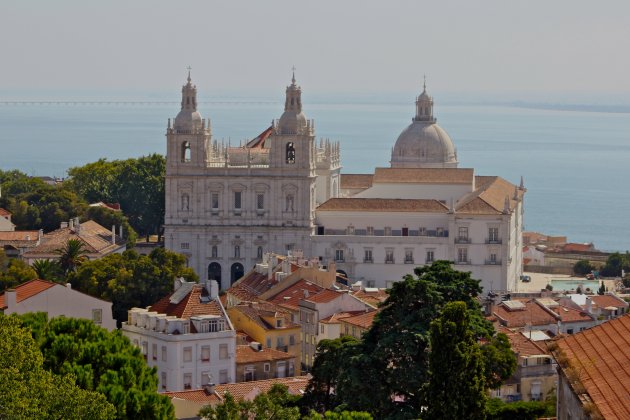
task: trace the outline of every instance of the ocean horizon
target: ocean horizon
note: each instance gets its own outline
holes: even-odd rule
[[[593,242],[598,249],[609,251],[624,251],[630,249],[630,225],[624,217],[630,206],[630,190],[626,181],[630,178],[630,109],[624,104],[611,106],[602,103],[566,106],[552,101],[524,103],[505,101],[494,103],[466,103],[453,99],[442,101],[436,96],[435,114],[438,124],[449,133],[457,149],[460,168],[473,167],[476,175],[498,175],[517,185],[522,175],[527,191],[525,198],[525,229],[552,235],[566,235],[571,242]],[[78,102],[74,104],[38,103],[0,103],[0,170],[18,169],[34,176],[67,176],[67,169],[104,158],[112,160],[166,152],[165,132],[168,118],[174,118],[179,110],[178,100],[171,95],[139,100],[110,100],[115,103]],[[342,173],[372,173],[375,167],[389,166],[391,149],[401,131],[409,124],[414,113],[413,95],[405,102],[399,95],[350,101],[317,99],[304,104],[304,111],[309,119],[314,119],[317,138],[327,138],[341,142]],[[200,101],[199,109],[203,117],[211,119],[213,138],[237,145],[255,137],[281,115],[283,103],[275,98],[226,95]],[[22,101],[45,101],[40,98],[11,99]],[[72,98],[71,101],[95,101],[87,98]]]

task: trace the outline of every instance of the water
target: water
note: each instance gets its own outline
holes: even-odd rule
[[[626,220],[630,207],[630,114],[540,110],[498,106],[448,105],[437,104],[435,111],[439,124],[449,133],[457,148],[461,167],[474,167],[478,175],[499,175],[516,184],[523,175],[527,187],[525,228],[553,235],[566,235],[574,242],[593,242],[601,250],[630,250],[630,223]],[[167,118],[176,116],[178,104],[163,105],[0,105],[0,169],[19,169],[33,175],[65,176],[67,169],[105,157],[111,160],[165,152],[165,131]],[[391,149],[398,135],[410,121],[415,108],[409,103],[381,103],[374,102],[353,104],[305,103],[305,114],[315,120],[317,136],[341,141],[343,173],[368,173],[378,166],[388,166]],[[234,144],[254,137],[269,126],[271,119],[280,117],[282,103],[217,104],[201,104],[202,115],[211,117],[214,138],[229,140]]]
[[[589,280],[564,280],[556,279],[550,281],[554,291],[566,291],[577,290],[578,287],[581,287],[583,292],[586,292],[588,288],[590,292],[596,292],[600,286],[600,282],[596,280],[591,281]]]

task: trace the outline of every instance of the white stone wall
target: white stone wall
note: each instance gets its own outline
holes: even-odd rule
[[[13,313],[22,314],[30,312],[46,312],[49,319],[55,317],[61,316],[94,320],[98,315],[93,311],[100,311],[101,317],[101,322],[96,324],[111,331],[116,328],[116,322],[112,316],[112,303],[92,297],[72,289],[68,286],[58,285],[53,286],[25,300],[16,303],[14,307],[5,308],[4,314],[9,314]]]

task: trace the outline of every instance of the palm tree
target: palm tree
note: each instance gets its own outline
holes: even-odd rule
[[[61,267],[58,261],[54,260],[42,259],[34,261],[31,267],[37,274],[38,278],[40,279],[52,281],[58,281],[61,274]]]
[[[78,239],[69,239],[63,247],[55,250],[54,252],[59,255],[59,264],[64,274],[74,271],[86,259],[85,254],[89,253],[85,248],[83,242]]]

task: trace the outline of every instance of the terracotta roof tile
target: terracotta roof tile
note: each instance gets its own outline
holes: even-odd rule
[[[215,393],[209,393],[204,389],[199,389],[195,390],[191,390],[171,392],[165,392],[161,394],[170,397],[168,398],[173,398],[180,399],[206,405],[213,405],[221,403],[222,399]]]
[[[233,307],[231,309],[238,311],[245,316],[261,327],[267,330],[295,328],[300,326],[290,321],[290,315],[287,310],[275,304],[267,302],[255,302],[257,303],[240,304]],[[282,327],[277,327],[274,325],[270,325],[263,317],[281,317],[284,321]]]
[[[485,177],[482,185],[476,186],[476,190],[462,198],[456,205],[456,210],[458,213],[473,214],[501,214],[503,211],[506,197],[509,197],[509,205],[510,209],[515,209],[517,202],[514,198],[514,192],[517,191],[518,197],[522,198],[524,191],[516,188],[516,186],[499,177]]]
[[[611,307],[622,308],[627,308],[628,304],[623,300],[612,295],[595,295],[590,297],[595,305],[601,308]]]
[[[517,331],[513,331],[507,328],[500,326],[496,327],[497,332],[506,334],[510,342],[513,351],[521,356],[531,356],[536,355],[549,354],[548,350],[539,345],[534,341],[529,339],[523,332]]]
[[[351,211],[374,212],[392,211],[397,212],[424,212],[447,213],[449,209],[446,205],[437,200],[429,199],[392,199],[370,198],[332,198],[317,207],[317,211]]]
[[[339,324],[342,319],[357,315],[364,313],[364,311],[349,311],[347,312],[339,312],[322,319],[321,318],[319,322],[327,324]]]
[[[269,348],[264,348],[263,350],[259,351],[254,350],[250,345],[238,345],[236,351],[236,364],[244,364],[282,360],[294,359],[296,355]]]
[[[119,236],[115,235],[115,244],[112,244],[112,235],[111,230],[105,228],[93,221],[90,220],[80,224],[80,228],[77,233],[77,229],[68,227],[59,229],[44,235],[39,245],[23,254],[31,258],[56,256],[55,250],[62,247],[71,239],[77,239],[81,241],[88,252],[87,256],[92,258],[105,255],[122,247],[126,243]]]
[[[373,180],[373,183],[417,183],[440,184],[472,184],[474,175],[474,170],[470,168],[376,168]]]
[[[373,176],[375,175],[369,174],[340,174],[340,189],[366,189],[372,186]]]
[[[161,299],[149,308],[150,311],[154,311],[163,314],[180,318],[187,319],[193,316],[202,315],[214,315],[223,316],[224,314],[220,302],[216,299],[205,302],[201,302],[201,297],[207,297],[208,293],[202,285],[194,285],[191,290],[179,303],[175,304],[170,302],[170,297],[174,294],[171,294]]]
[[[46,290],[58,284],[43,280],[35,279],[22,284],[15,287],[14,289],[16,292],[16,303],[18,303],[36,295],[41,292]],[[5,300],[5,293],[0,294],[0,309],[6,309]]]
[[[328,289],[325,289],[320,292],[316,294],[312,295],[311,294],[308,298],[304,298],[304,300],[315,303],[325,303],[330,302],[342,296],[342,293],[340,292]]]
[[[363,312],[362,314],[350,317],[344,318],[342,321],[346,323],[360,327],[366,329],[370,328],[378,311],[374,310],[369,312]]]
[[[306,298],[306,297],[319,292],[323,290],[323,287],[317,285],[302,279],[291,286],[272,297],[269,298],[268,301],[289,309],[294,310],[298,309],[299,301]]]
[[[384,302],[389,296],[385,289],[379,289],[373,290],[371,289],[369,290],[362,289],[351,293],[351,294],[358,299],[375,307],[378,307],[379,304]]]
[[[11,216],[12,214],[7,210],[3,208],[0,208],[0,216]]]
[[[523,327],[527,324],[535,326],[554,324],[557,323],[557,319],[551,314],[532,300],[520,300],[525,306],[525,308],[521,310],[510,310],[502,303],[493,308],[493,313],[498,319],[503,321],[502,324],[508,328]]]
[[[630,419],[630,315],[625,315],[616,319],[608,321],[587,330],[557,340],[558,348],[562,350],[568,359],[568,365],[578,372],[579,379],[591,400],[605,419]]]

